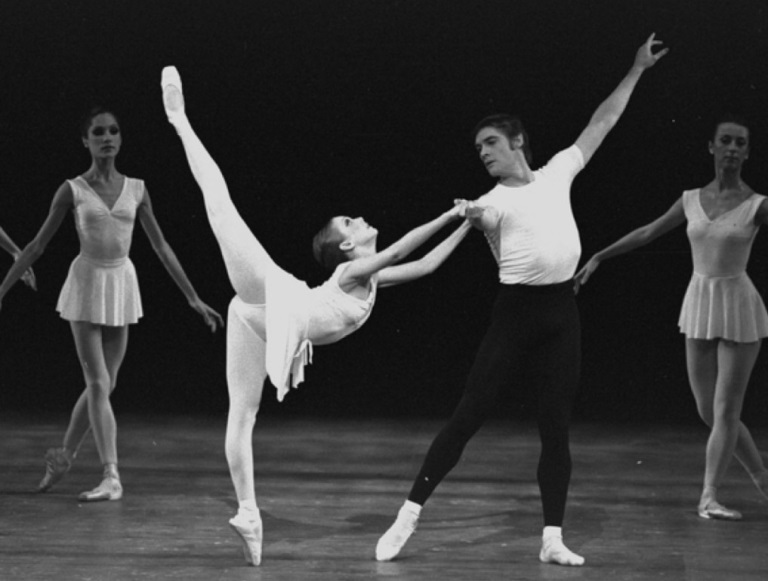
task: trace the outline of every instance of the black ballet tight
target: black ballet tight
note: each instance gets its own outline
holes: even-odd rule
[[[497,395],[501,389],[521,389],[520,381],[511,375],[512,369],[524,366],[532,369],[538,396],[538,426],[542,446],[537,475],[542,501],[545,526],[562,526],[571,471],[568,430],[571,411],[580,373],[580,322],[573,291],[573,281],[545,286],[503,285],[494,304],[490,325],[478,351],[461,400],[448,423],[433,441],[408,498],[422,506],[440,482],[458,462],[466,444],[481,426],[498,403]]]

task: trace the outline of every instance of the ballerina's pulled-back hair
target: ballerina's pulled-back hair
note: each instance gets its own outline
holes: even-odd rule
[[[88,132],[95,117],[102,114],[108,114],[113,116],[118,125],[120,125],[120,121],[118,117],[111,109],[100,106],[94,106],[81,118],[80,127],[80,131],[81,137],[86,138],[88,137]]]
[[[711,140],[714,140],[720,125],[727,123],[738,125],[746,128],[751,142],[751,132],[750,125],[746,117],[737,113],[729,112],[725,112],[716,118],[711,130]]]
[[[532,152],[528,135],[521,121],[518,117],[507,114],[494,114],[483,119],[477,123],[472,133],[473,142],[476,139],[478,134],[482,129],[490,127],[497,130],[507,137],[510,141],[516,137],[522,135],[523,139],[523,153],[528,164],[532,165]]]
[[[313,238],[313,254],[316,261],[325,268],[332,272],[341,263],[348,261],[346,254],[339,246],[344,240],[344,238],[335,226],[332,217],[325,225]]]

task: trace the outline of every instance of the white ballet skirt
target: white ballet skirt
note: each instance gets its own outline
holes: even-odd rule
[[[708,277],[694,272],[684,299],[679,324],[682,333],[691,338],[708,339],[721,338],[739,342],[754,342],[768,335],[768,314],[761,298],[749,277],[744,273],[730,277]]]
[[[699,190],[690,190],[683,193],[683,204],[688,224],[687,231],[691,244],[694,266],[694,271],[683,301],[679,322],[680,330],[690,339],[713,339],[720,338],[738,342],[754,342],[768,335],[768,316],[763,301],[745,270],[751,249],[758,227],[754,222],[755,213],[765,197],[756,193],[736,207],[710,221],[700,204]]]
[[[71,321],[83,321],[110,326],[121,326],[136,323],[143,314],[136,270],[128,255],[131,243],[136,211],[143,198],[144,188],[143,181],[126,177],[121,193],[111,210],[81,176],[68,181],[73,193],[76,226],[80,242],[80,253],[71,264],[67,278],[60,293],[56,308],[62,318]]]
[[[344,263],[338,266],[330,278],[320,286],[313,288],[274,265],[270,268],[266,280],[266,317],[263,313],[265,305],[249,305],[236,296],[231,305],[238,317],[257,333],[260,320],[266,327],[266,369],[270,380],[277,389],[277,399],[282,401],[291,388],[296,388],[304,379],[304,367],[311,362],[313,345],[323,345],[337,342],[362,326],[369,317],[376,299],[378,276],[372,277],[367,298],[361,299],[348,294],[339,287],[338,280],[349,263]]]
[[[133,264],[129,258],[110,262],[94,260],[80,255],[71,264],[68,276],[61,291],[56,308],[62,318],[71,321],[85,321],[108,326],[120,326],[136,323],[143,314],[137,275]]]

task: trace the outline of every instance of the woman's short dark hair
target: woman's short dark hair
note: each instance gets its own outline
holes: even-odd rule
[[[491,127],[497,130],[507,137],[509,141],[516,137],[522,135],[523,139],[523,153],[528,164],[532,165],[532,154],[529,137],[521,121],[518,117],[507,114],[494,114],[483,119],[476,125],[473,131],[472,136],[473,142],[477,137],[478,133],[484,128]]]

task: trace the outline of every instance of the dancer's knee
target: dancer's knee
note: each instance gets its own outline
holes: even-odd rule
[[[112,390],[112,384],[108,377],[96,376],[98,377],[91,377],[86,379],[86,386],[87,394],[89,399],[96,398],[108,398]]]

